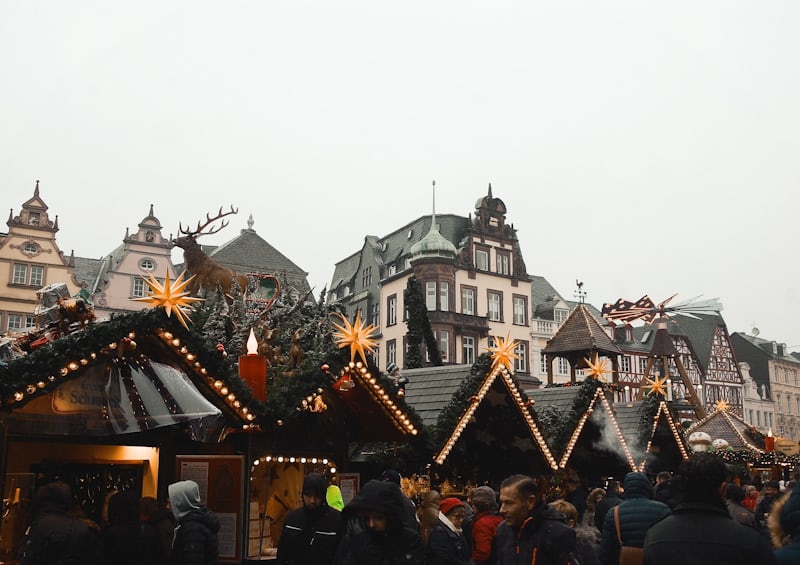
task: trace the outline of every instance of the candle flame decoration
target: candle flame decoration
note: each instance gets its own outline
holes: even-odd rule
[[[247,353],[250,355],[256,355],[258,352],[258,342],[255,336],[253,328],[251,326],[249,335],[246,346],[247,346]]]

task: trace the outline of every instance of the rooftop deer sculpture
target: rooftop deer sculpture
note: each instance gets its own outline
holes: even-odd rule
[[[209,235],[218,232],[230,223],[222,218],[239,212],[232,205],[230,211],[223,212],[221,206],[217,215],[212,218],[209,213],[204,223],[198,222],[196,229],[191,231],[179,224],[179,229],[181,236],[173,240],[173,245],[184,249],[184,269],[195,277],[189,285],[189,289],[192,294],[198,294],[201,288],[207,291],[214,291],[218,285],[226,295],[230,295],[234,277],[243,290],[247,289],[248,279],[245,275],[236,273],[220,265],[206,254],[195,240],[202,235]],[[205,229],[218,220],[222,220],[218,226],[207,230]]]

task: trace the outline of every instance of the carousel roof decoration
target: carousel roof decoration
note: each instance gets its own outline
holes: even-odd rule
[[[444,463],[465,429],[469,424],[481,402],[486,396],[496,379],[500,378],[510,394],[513,402],[524,419],[530,433],[549,466],[553,470],[557,470],[558,465],[549,448],[534,418],[532,408],[534,403],[525,397],[518,388],[512,377],[512,360],[518,357],[513,353],[517,341],[508,338],[504,339],[495,337],[495,345],[488,348],[491,354],[491,365],[488,373],[484,378],[477,391],[471,398],[468,405],[439,452],[434,455],[434,461],[440,465]]]
[[[349,392],[356,388],[356,383],[360,384],[359,390],[365,391],[369,397],[390,419],[395,429],[403,435],[417,436],[419,432],[412,417],[404,409],[404,403],[399,400],[385,381],[372,374],[367,359],[367,353],[372,353],[377,345],[372,335],[377,329],[373,324],[365,325],[358,312],[352,325],[343,314],[335,313],[342,320],[342,324],[332,323],[338,331],[334,333],[334,339],[339,349],[350,348],[350,361],[341,368],[333,386],[345,399]],[[356,360],[357,355],[360,359]]]
[[[166,273],[165,280],[163,284],[158,281],[152,273],[148,273],[148,278],[142,278],[151,291],[148,296],[131,299],[135,301],[149,302],[154,307],[163,307],[168,318],[174,310],[177,319],[186,330],[191,321],[189,315],[192,308],[192,303],[205,300],[204,299],[191,296],[191,292],[185,290],[196,276],[193,275],[184,280],[185,270],[171,283],[168,272]]]

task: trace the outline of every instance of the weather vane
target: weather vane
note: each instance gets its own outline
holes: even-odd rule
[[[583,282],[576,279],[576,291],[573,293],[578,302],[582,304],[585,303],[585,300],[587,293],[583,288],[584,284]]]

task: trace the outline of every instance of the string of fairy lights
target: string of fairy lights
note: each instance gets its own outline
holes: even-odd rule
[[[668,425],[677,445],[683,460],[688,459],[689,455],[683,440],[671,415],[666,403],[662,400],[659,404],[657,412],[653,419],[653,424],[650,436],[646,446],[645,453],[649,453],[652,445],[652,441],[659,423],[662,413],[667,421]],[[646,462],[646,456],[639,466],[638,471],[644,471]]]

